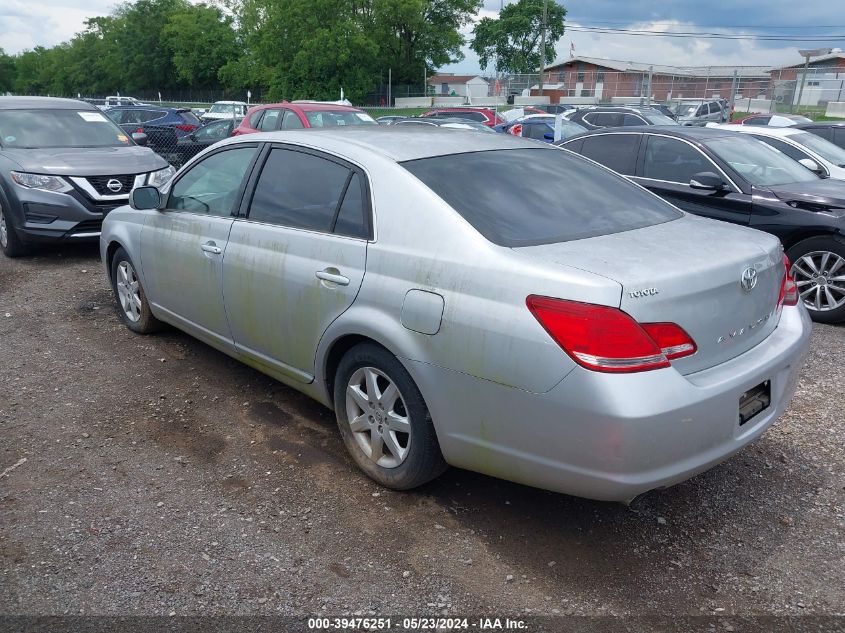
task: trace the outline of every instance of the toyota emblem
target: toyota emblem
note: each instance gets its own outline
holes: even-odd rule
[[[747,292],[751,292],[756,286],[758,277],[756,269],[752,267],[748,267],[743,272],[741,278],[741,287]]]
[[[106,187],[111,191],[117,193],[121,191],[123,187],[122,183],[116,179],[111,179],[106,183]]]

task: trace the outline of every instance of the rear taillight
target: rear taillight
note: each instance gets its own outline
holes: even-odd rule
[[[144,133],[144,129],[142,127],[138,127],[135,131],[134,133],[138,133],[140,134]]]
[[[192,124],[177,124],[173,126],[179,130],[186,132],[192,132],[197,129],[197,126]]]
[[[522,124],[515,124],[509,129],[509,133],[516,136],[521,136],[523,127]]]
[[[797,286],[791,274],[791,264],[787,256],[783,254],[783,262],[785,270],[780,289],[778,300],[778,305],[793,306],[797,305],[799,298],[799,294]]]
[[[693,354],[697,349],[695,343],[683,329],[673,323],[660,323],[640,324],[626,313],[616,308],[532,295],[526,301],[528,308],[550,335],[578,364],[595,371],[620,373],[637,372],[669,367],[669,360]]]

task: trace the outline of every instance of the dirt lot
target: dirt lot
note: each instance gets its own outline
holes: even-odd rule
[[[95,247],[48,252],[16,261],[0,258],[0,473],[0,601],[0,614],[439,614],[730,614],[829,615],[845,613],[845,327],[817,326],[796,399],[784,418],[757,443],[719,467],[673,489],[648,494],[631,508],[554,494],[456,470],[415,493],[396,493],[380,489],[358,472],[346,455],[329,410],[173,329],[152,337],[135,336],[119,324]]]

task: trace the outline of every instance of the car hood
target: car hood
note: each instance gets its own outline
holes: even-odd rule
[[[158,170],[167,167],[168,163],[149,148],[137,146],[126,146],[122,147],[22,149],[7,148],[0,151],[10,159],[19,164],[25,172],[70,176],[88,176],[134,174]]]
[[[768,189],[779,199],[787,203],[791,202],[801,204],[820,205],[836,208],[845,208],[845,181],[833,179],[820,179],[815,181],[792,183],[783,185],[769,186]]]

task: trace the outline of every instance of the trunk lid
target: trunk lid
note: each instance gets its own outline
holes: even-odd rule
[[[780,243],[775,237],[750,229],[687,215],[682,219],[626,232],[569,242],[517,248],[516,252],[547,262],[578,268],[610,278],[623,286],[620,308],[640,322],[673,322],[682,327],[695,341],[698,349],[694,355],[672,361],[673,366],[683,374],[693,373],[722,363],[743,353],[761,342],[776,328],[780,315],[777,302],[784,270]],[[752,267],[756,274],[756,282],[750,291],[742,287],[743,272]]]

